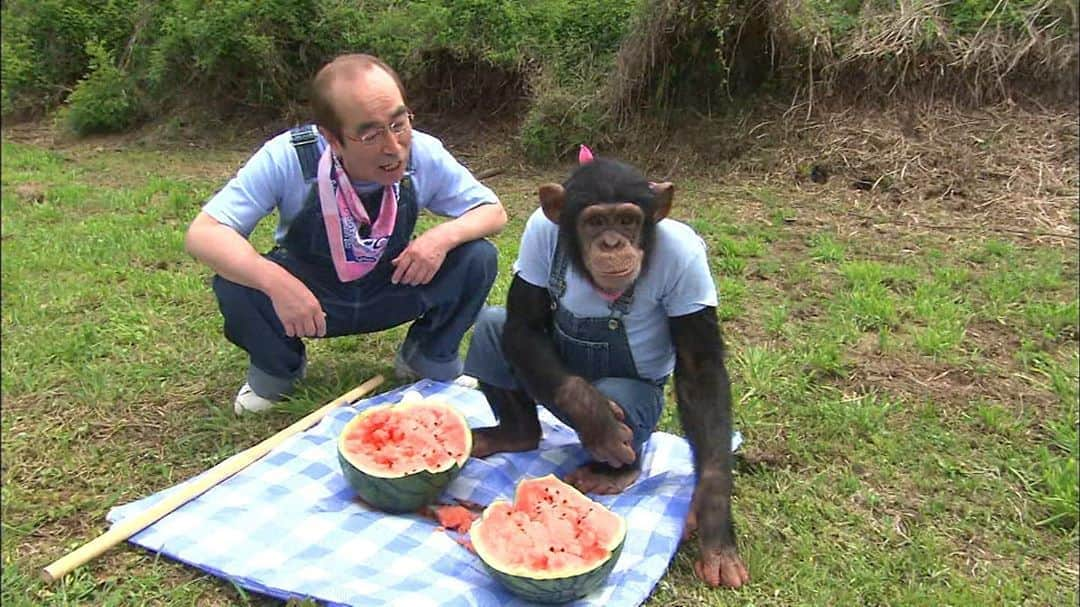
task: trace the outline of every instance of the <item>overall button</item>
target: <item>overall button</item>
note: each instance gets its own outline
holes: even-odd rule
[[[619,321],[615,319],[610,319],[608,325],[609,329],[612,330],[617,330],[619,326]]]

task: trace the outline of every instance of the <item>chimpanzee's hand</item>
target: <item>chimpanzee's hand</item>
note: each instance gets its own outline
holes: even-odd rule
[[[684,529],[683,538],[687,539],[696,528],[699,532],[701,558],[694,564],[695,574],[703,581],[713,587],[722,585],[731,588],[738,588],[749,581],[749,573],[739,554],[734,542],[734,534],[730,517],[725,515],[730,509],[723,507],[723,493],[720,489],[718,478],[702,475],[695,490],[691,506]]]
[[[559,387],[555,395],[555,406],[568,415],[573,423],[583,446],[596,460],[616,468],[633,463],[636,458],[631,445],[633,431],[622,421],[626,418],[623,410],[615,403],[611,401],[587,381],[581,377],[571,376]]]

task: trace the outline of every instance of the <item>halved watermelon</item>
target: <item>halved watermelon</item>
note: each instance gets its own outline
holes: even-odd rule
[[[416,392],[407,392],[400,403],[375,406],[361,412],[345,426],[338,440],[338,456],[344,476],[349,484],[365,502],[381,510],[393,513],[411,512],[431,503],[456,476],[469,457],[472,446],[471,432],[463,415],[450,405],[435,399],[425,399]]]
[[[477,554],[491,574],[511,591],[528,600],[547,603],[565,602],[583,597],[600,588],[612,571],[624,545],[626,527],[624,519],[552,475],[521,481],[516,488],[514,504],[498,500],[486,508],[480,520],[473,523],[470,536]]]

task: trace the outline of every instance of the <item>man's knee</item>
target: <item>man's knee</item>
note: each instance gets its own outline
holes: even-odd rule
[[[496,248],[491,242],[485,239],[479,239],[464,243],[459,248],[460,261],[467,269],[468,273],[478,281],[489,283],[493,283],[498,267],[498,256]]]
[[[212,288],[218,301],[219,307],[224,316],[229,317],[231,312],[240,309],[247,309],[251,307],[249,288],[224,278],[219,275],[214,275],[212,282]]]

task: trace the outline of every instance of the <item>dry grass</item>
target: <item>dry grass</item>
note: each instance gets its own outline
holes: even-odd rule
[[[628,29],[629,33],[616,54],[615,69],[603,94],[610,104],[614,115],[622,122],[629,118],[632,111],[650,96],[650,86],[657,76],[657,72],[671,63],[674,49],[690,36],[690,24],[707,12],[703,2],[687,2],[683,0],[653,0],[635,14],[633,23]]]
[[[963,112],[943,103],[920,107],[892,106],[880,112],[820,111],[820,118],[805,123],[784,121],[785,139],[801,139],[804,144],[787,155],[787,163],[797,169],[796,178],[803,179],[806,167],[821,166],[856,187],[886,191],[892,208],[882,210],[917,229],[952,229],[938,223],[962,216],[964,230],[990,227],[1038,236],[1075,238],[1076,193],[1080,180],[1077,164],[1078,131],[1075,112],[1032,112],[1005,104]],[[786,116],[802,110],[794,105]]]
[[[625,123],[635,112],[671,101],[671,89],[695,70],[717,65],[724,71],[725,81],[710,78],[721,94],[749,76],[739,70],[765,71],[756,78],[771,77],[808,108],[831,97],[851,100],[882,100],[901,96],[914,99],[978,105],[1022,98],[1075,100],[1080,86],[1076,71],[1080,65],[1076,9],[1064,16],[1051,0],[1009,11],[1020,15],[1004,26],[1000,18],[1010,6],[1008,0],[1000,0],[974,32],[960,31],[945,12],[951,3],[920,0],[901,0],[883,8],[867,1],[860,10],[857,23],[850,26],[837,25],[848,16],[833,4],[809,1],[748,0],[743,2],[709,3],[698,0],[652,0],[639,11],[616,56],[616,67],[602,93],[618,123]],[[700,90],[701,98],[718,91]]]
[[[954,101],[982,103],[1011,98],[1016,94],[1048,94],[1059,97],[1064,92],[1075,94],[1078,51],[1076,45],[1076,19],[1072,19],[1071,35],[1062,34],[1062,18],[1053,15],[1047,0],[1022,11],[1023,28],[1006,28],[990,23],[1009,3],[1001,0],[973,34],[957,33],[943,11],[951,3],[902,0],[891,10],[863,11],[858,27],[840,35],[819,22],[808,28],[779,28],[778,34],[790,45],[809,49],[803,93],[811,100],[818,85],[824,93],[854,96],[890,97],[915,87],[932,98],[946,97]],[[807,14],[806,3],[772,2],[769,9],[774,11],[773,24],[790,24],[792,13]],[[1041,90],[1033,90],[1032,83],[1040,83]]]
[[[1031,104],[1004,103],[980,108],[963,108],[944,102],[842,105],[835,100],[817,105],[761,103],[740,114],[708,116],[690,113],[664,132],[651,126],[625,130],[617,154],[645,167],[656,178],[678,180],[682,174],[696,174],[705,166],[720,181],[742,181],[783,188],[792,184],[808,193],[827,193],[842,201],[842,213],[819,213],[814,204],[798,208],[797,223],[836,229],[840,234],[873,231],[884,237],[933,235],[945,241],[964,234],[982,233],[1024,237],[1037,243],[1075,246],[1080,208],[1080,115],[1075,107],[1042,108]]]

